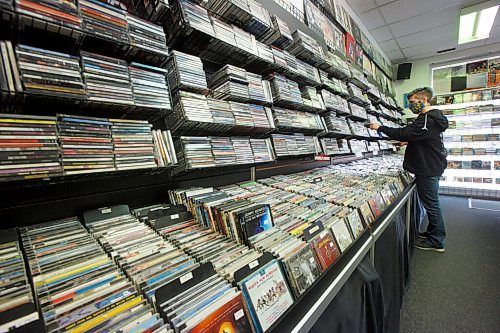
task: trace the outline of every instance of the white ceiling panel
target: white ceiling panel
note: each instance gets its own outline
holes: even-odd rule
[[[347,0],[348,3],[351,8],[357,13],[363,13],[375,8],[376,8],[376,4],[375,4],[374,0]]]
[[[384,19],[377,8],[364,13],[360,15],[360,18],[368,30],[370,30],[378,28],[383,26],[386,25]]]
[[[400,50],[400,46],[398,44],[395,39],[392,39],[387,41],[379,43],[379,45],[385,53],[391,52],[396,50]]]
[[[408,19],[404,21],[391,24],[389,26],[395,37],[403,36],[426,30],[432,28],[449,24],[454,22],[458,22],[459,19],[456,13],[460,11],[460,6],[456,6],[452,8],[455,10],[445,9],[437,10],[430,13],[417,16]]]
[[[385,41],[389,40],[394,38],[391,33],[388,27],[387,26],[383,26],[383,27],[378,28],[370,31],[371,34],[379,43]]]
[[[396,38],[397,41],[400,47],[404,49],[412,46],[424,43],[436,43],[442,40],[458,40],[458,34],[455,23],[451,23],[451,24],[443,26],[433,28],[417,33]]]
[[[454,47],[458,50],[469,49],[480,46],[500,43],[500,15],[498,14],[488,40],[458,45],[458,30],[460,10],[483,2],[486,0],[346,0],[361,19],[381,48],[392,61],[397,62],[411,61],[436,55],[438,51]],[[448,54],[453,54],[451,50]]]

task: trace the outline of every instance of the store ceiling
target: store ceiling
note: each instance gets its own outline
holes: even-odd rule
[[[411,61],[436,55],[438,51],[455,48],[459,50],[467,49],[490,44],[498,43],[500,48],[500,14],[497,14],[489,39],[458,45],[458,33],[460,9],[484,2],[486,0],[346,0],[356,13],[384,51],[394,64]]]

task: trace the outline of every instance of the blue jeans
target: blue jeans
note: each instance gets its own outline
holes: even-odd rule
[[[427,229],[428,237],[428,241],[432,246],[444,247],[444,243],[446,235],[445,227],[441,208],[439,200],[439,182],[440,176],[420,176],[416,175],[416,185],[418,194],[427,212],[429,223]]]

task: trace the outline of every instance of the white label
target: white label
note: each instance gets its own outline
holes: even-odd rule
[[[376,156],[379,154],[379,151],[373,151],[373,155]]]
[[[179,214],[174,214],[169,216],[171,217],[169,218],[174,219],[178,219],[179,218]]]
[[[180,277],[180,283],[183,284],[188,281],[192,279],[193,277],[193,276],[192,272],[185,274],[184,276]]]
[[[309,259],[310,263],[313,263],[315,261],[314,257],[312,257]]]
[[[241,309],[235,313],[234,316],[236,321],[243,317],[244,315],[244,311],[245,310]]]
[[[355,157],[363,157],[363,156],[362,152],[356,152],[355,155]]]
[[[395,152],[396,151],[396,147],[392,147],[392,150]]]
[[[330,247],[334,247],[334,246],[333,242],[330,242],[329,246],[330,244]]]
[[[112,211],[112,209],[110,208],[102,208],[101,211],[102,215],[103,214],[111,213]]]
[[[319,226],[316,226],[314,227],[309,230],[309,234],[312,234],[318,230],[319,230]]]
[[[250,263],[249,263],[248,267],[251,269],[252,269],[258,266],[259,264],[258,260],[256,260],[254,261]]]
[[[152,209],[149,211],[154,211],[163,209],[163,207],[157,207]]]

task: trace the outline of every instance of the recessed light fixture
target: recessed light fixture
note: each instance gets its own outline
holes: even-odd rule
[[[498,1],[492,0],[494,1],[489,1],[473,6],[462,9],[460,13],[460,21],[458,45],[488,38],[497,14],[499,6]]]

